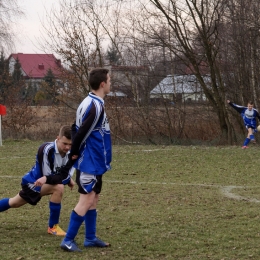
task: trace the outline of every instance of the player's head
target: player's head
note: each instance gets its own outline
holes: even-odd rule
[[[248,109],[251,110],[252,110],[254,105],[253,101],[249,101],[247,107],[248,105]]]
[[[57,147],[61,155],[65,155],[71,148],[72,143],[71,136],[71,127],[66,125],[65,125],[60,128],[59,135],[57,137]]]
[[[96,91],[100,89],[101,88],[103,88],[104,94],[108,94],[110,91],[110,80],[109,71],[108,69],[100,68],[96,68],[92,70],[91,69],[89,76],[89,84],[92,90]]]

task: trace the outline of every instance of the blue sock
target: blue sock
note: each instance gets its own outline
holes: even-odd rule
[[[88,210],[85,216],[85,238],[89,240],[92,240],[96,238],[96,225],[97,213],[96,209],[92,209],[94,210]]]
[[[253,134],[251,135],[250,136],[250,140],[254,140],[255,139]]]
[[[52,228],[53,228],[54,225],[59,223],[59,220],[61,208],[61,203],[55,203],[50,201],[49,204],[50,212],[49,223],[49,227]]]
[[[249,137],[248,139],[247,137],[244,142],[243,146],[247,146],[250,141]]]
[[[70,220],[68,228],[66,235],[64,239],[65,241],[74,240],[82,223],[84,220],[84,216],[80,216],[73,210],[70,217]]]
[[[9,202],[9,198],[2,198],[4,199],[0,200],[0,212],[2,212],[8,210],[10,207]]]

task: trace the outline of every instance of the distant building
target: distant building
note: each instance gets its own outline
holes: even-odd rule
[[[112,81],[111,90],[113,92],[113,96],[111,93],[111,96],[123,97],[127,97],[131,99],[137,99],[141,100],[145,94],[145,90],[147,85],[148,79],[149,68],[146,66],[121,66],[110,65],[112,66],[107,66],[107,67],[110,71]]]
[[[153,99],[158,98],[168,99],[172,101],[180,102],[187,101],[203,101],[207,99],[195,75],[169,75],[160,82],[155,88],[150,91],[150,98]],[[210,79],[208,76],[204,76],[204,80],[210,84]]]
[[[40,83],[44,78],[47,73],[48,70],[51,69],[55,77],[59,77],[62,66],[61,64],[61,60],[56,58],[53,54],[31,54],[18,53],[14,54],[11,54],[8,59],[9,63],[9,72],[12,74],[14,70],[14,66],[16,62],[17,58],[18,59],[21,66],[22,76],[23,74],[24,78],[28,83],[29,81],[34,85],[37,89]]]

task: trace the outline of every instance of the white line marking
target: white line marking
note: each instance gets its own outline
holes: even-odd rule
[[[170,183],[160,182],[146,182],[126,181],[120,181],[106,180],[107,182],[114,183],[119,183],[138,184],[144,184],[163,185],[172,185],[193,186],[210,187],[219,188],[222,195],[231,199],[242,201],[254,202],[255,203],[260,203],[260,200],[258,200],[254,198],[249,198],[242,196],[236,194],[231,192],[233,188],[248,188],[248,186],[228,186],[209,184],[188,184],[174,183],[168,182]],[[250,186],[250,188],[255,187],[260,187],[258,186]]]
[[[231,192],[233,190],[231,189],[238,188],[245,188],[247,187],[237,186],[225,186],[221,188],[220,189],[222,194],[227,197],[233,199],[241,201],[246,201],[250,202],[259,203],[260,201],[254,198],[248,198],[243,196],[237,195]]]
[[[168,182],[170,183],[162,182],[140,182],[136,181],[112,180],[105,180],[105,182],[112,183],[119,183],[134,184],[138,184],[143,185],[141,184],[156,185],[170,185],[189,186],[193,186],[210,187],[219,188],[222,195],[231,199],[237,200],[240,201],[245,201],[257,203],[260,203],[260,200],[258,200],[254,198],[250,198],[242,196],[236,194],[231,192],[233,190],[231,189],[239,188],[237,189],[244,188],[248,188],[249,186],[228,186],[209,184],[192,184],[190,183],[186,184],[180,183],[176,183]],[[19,179],[23,177],[19,176],[12,176],[7,175],[3,176],[0,176],[0,178],[10,178]],[[260,186],[250,186],[250,189],[251,188],[258,187]]]

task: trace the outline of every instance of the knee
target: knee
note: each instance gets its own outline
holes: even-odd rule
[[[62,184],[58,184],[54,186],[56,187],[55,188],[53,193],[58,194],[62,196],[64,192],[64,185]]]
[[[21,201],[17,200],[14,198],[10,198],[8,202],[10,208],[17,208],[23,205],[23,203]]]

